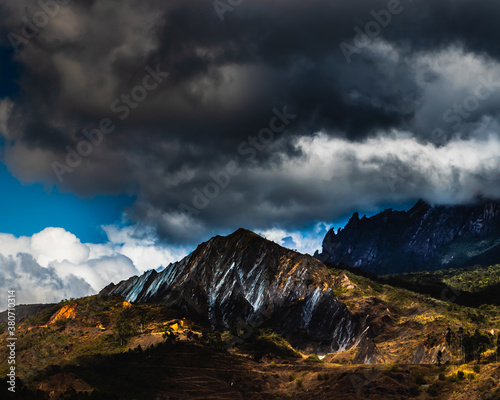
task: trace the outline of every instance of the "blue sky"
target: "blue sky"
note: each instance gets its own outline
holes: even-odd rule
[[[135,198],[125,194],[117,195],[97,195],[91,198],[81,198],[71,193],[62,193],[57,187],[41,183],[33,184],[26,184],[21,182],[14,177],[2,161],[4,144],[2,136],[0,135],[0,198],[0,232],[12,234],[16,236],[30,236],[48,227],[60,227],[76,235],[82,242],[95,243],[103,243],[108,239],[101,225],[123,225],[123,212],[134,204]],[[23,95],[17,84],[22,68],[13,61],[13,52],[11,47],[0,47],[0,98],[15,98]],[[316,243],[320,248],[323,231],[315,231],[315,223],[302,228],[298,226],[294,238],[301,238]],[[288,239],[282,242],[278,236],[282,232],[278,229],[271,237],[282,244],[294,247],[298,245],[284,231],[283,235]],[[329,221],[337,229],[344,226],[348,221],[351,214],[347,213],[334,221]],[[394,207],[402,209],[411,207],[412,202]],[[245,226],[252,230],[253,226]],[[231,231],[226,229],[227,233]]]
[[[4,141],[0,135],[0,232],[13,234],[17,236],[30,236],[41,231],[47,227],[61,227],[73,233],[84,242],[99,243],[104,242],[107,238],[100,225],[117,224],[121,223],[122,215],[125,208],[132,205],[134,198],[125,195],[109,196],[96,196],[92,198],[83,199],[69,193],[62,193],[55,187],[47,190],[42,184],[23,184],[13,177],[2,161]],[[0,47],[0,99],[7,97],[14,98],[18,93],[19,66],[12,62],[13,50],[9,47]]]
[[[32,255],[41,267],[59,268],[61,283],[70,270],[97,291],[120,271],[123,276],[170,263],[214,235],[230,233],[241,227],[264,233],[272,239],[310,252],[320,247],[325,227],[342,227],[354,211],[369,215],[385,208],[407,209],[421,198],[433,204],[465,203],[478,197],[500,199],[500,59],[497,45],[491,39],[500,26],[494,17],[500,3],[487,1],[475,6],[474,15],[484,18],[483,30],[477,31],[477,18],[470,18],[470,5],[459,1],[454,12],[457,20],[466,21],[459,28],[445,19],[439,2],[425,2],[425,12],[402,13],[372,45],[347,56],[343,49],[356,43],[353,28],[371,16],[373,1],[362,1],[353,9],[325,0],[316,1],[306,8],[290,8],[287,3],[270,0],[267,10],[251,2],[226,16],[233,21],[221,24],[210,1],[196,1],[188,8],[184,1],[157,2],[94,0],[88,8],[71,1],[29,35],[25,21],[33,18],[40,5],[30,0],[0,1],[0,57],[0,136],[9,142],[0,147],[0,267],[14,263],[19,273],[30,270],[20,252]],[[100,141],[97,129],[104,117],[114,120],[117,129]],[[60,183],[53,171],[55,160],[74,174]],[[86,159],[73,171],[75,150]],[[19,48],[8,34],[25,35]],[[16,241],[1,232],[31,237]],[[121,221],[126,208],[131,206],[130,221]],[[280,20],[278,32],[271,22]],[[104,245],[85,245],[108,240]],[[75,193],[91,195],[83,199]]]
[[[125,208],[132,205],[134,198],[125,195],[113,196],[98,196],[88,199],[82,199],[72,194],[60,193],[57,188],[48,191],[40,184],[24,185],[12,176],[4,165],[0,163],[0,216],[0,232],[13,234],[17,236],[30,236],[48,227],[61,227],[75,234],[83,242],[100,243],[106,241],[106,236],[100,225],[117,224],[121,223],[122,213]]]

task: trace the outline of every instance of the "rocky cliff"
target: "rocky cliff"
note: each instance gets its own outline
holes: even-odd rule
[[[192,318],[202,318],[216,328],[223,329],[242,323],[252,326],[269,327],[281,334],[294,346],[319,352],[338,351],[350,348],[367,334],[368,328],[365,324],[365,316],[352,314],[343,303],[337,300],[332,290],[332,278],[324,265],[312,257],[286,249],[247,230],[241,229],[226,237],[217,236],[202,244],[192,253],[182,260],[172,264],[159,273],[153,270],[139,277],[135,276],[116,285],[111,284],[102,291],[101,295],[121,295],[131,302],[160,303],[181,310]]]
[[[500,201],[485,201],[472,205],[448,206],[432,206],[420,200],[410,211],[394,211],[390,209],[369,218],[365,217],[360,218],[356,212],[345,227],[336,233],[333,229],[329,231],[324,240],[322,253],[314,255],[322,261],[334,264],[342,264],[378,274],[388,274],[462,267],[476,265],[490,265],[500,262]]]

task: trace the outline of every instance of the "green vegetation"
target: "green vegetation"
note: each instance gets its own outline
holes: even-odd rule
[[[246,352],[253,355],[255,360],[260,360],[265,356],[274,356],[284,358],[301,358],[300,353],[293,349],[285,339],[279,335],[269,330],[265,330],[257,329],[238,347]]]
[[[330,379],[330,375],[327,373],[321,374],[323,373],[319,373],[317,376],[317,379],[318,381],[325,380],[325,381]]]
[[[164,321],[177,314],[160,306],[138,305],[124,304],[124,300],[118,297],[106,299],[95,296],[91,296],[75,300],[67,300],[45,309],[38,313],[26,319],[19,325],[17,347],[18,356],[21,357],[17,371],[18,375],[29,380],[39,371],[52,365],[63,366],[75,363],[78,357],[90,357],[96,355],[116,354],[124,351],[129,340],[134,336],[143,332],[148,325],[149,330],[160,327]],[[47,325],[53,316],[66,306],[74,315],[70,318],[62,318],[51,324]],[[9,366],[3,362],[0,366],[0,375],[6,375]],[[1,348],[0,357],[5,360],[6,349]],[[66,356],[71,353],[71,357]]]
[[[428,387],[427,392],[431,397],[437,397],[439,395],[439,391],[437,386],[433,385],[432,385]]]
[[[485,267],[479,266],[461,269],[453,269],[430,272],[423,272],[407,274],[382,276],[376,280],[423,294],[428,294],[437,299],[442,300],[446,300],[467,306],[477,307],[483,304],[500,305],[500,298],[497,294],[500,289],[500,265],[496,265]]]
[[[316,354],[312,354],[306,358],[305,361],[305,362],[318,363],[323,363],[323,362]]]
[[[418,397],[420,394],[420,389],[418,385],[412,385],[409,389],[409,393],[411,397]]]
[[[304,359],[284,338],[269,329],[257,329],[251,326],[220,332],[188,321],[186,332],[178,322],[184,316],[160,306],[130,304],[119,298],[101,298],[94,296],[64,302],[43,310],[21,323],[18,332],[19,377],[32,389],[23,388],[29,399],[48,399],[48,394],[32,390],[56,377],[77,377],[96,390],[78,393],[73,389],[59,393],[61,399],[112,399],[153,398],[154,389],[148,387],[143,394],[144,382],[168,383],[173,388],[183,384],[184,374],[210,374],[209,382],[233,383],[240,388],[243,398],[250,398],[252,393],[286,390],[286,394],[275,392],[268,398],[295,398],[300,391],[318,388],[351,386],[353,377],[373,377],[374,384],[362,386],[368,393],[379,384],[400,387],[405,397],[436,398],[463,390],[467,384],[482,391],[484,399],[493,400],[491,393],[500,393],[494,378],[499,368],[494,355],[500,350],[498,332],[500,307],[490,304],[474,308],[435,299],[428,294],[417,293],[345,271],[333,270],[339,281],[347,284],[338,292],[353,311],[372,315],[377,330],[376,346],[386,361],[386,365],[361,366],[351,365],[357,349],[329,356],[327,364],[314,353]],[[212,370],[212,362],[197,371],[193,366],[206,355],[211,360],[223,358],[224,362]],[[424,365],[411,365],[417,348],[424,349],[425,357],[416,359]],[[67,318],[52,319],[64,306]],[[254,371],[263,381],[249,380],[248,375]],[[0,373],[6,374],[6,365],[0,363]],[[183,360],[187,350],[194,357]],[[5,358],[5,349],[0,349],[0,357]],[[403,331],[405,336],[394,334]]]
[[[65,305],[70,303],[69,301],[65,301],[47,308],[46,308],[32,316],[27,318],[23,321],[23,325],[28,326],[39,326],[47,324],[51,317],[55,313]]]
[[[415,351],[416,341],[428,348],[445,345],[446,352],[439,350],[435,359],[438,365],[447,361],[460,361],[465,364],[475,360],[479,363],[486,357],[492,362],[492,351],[500,355],[500,342],[497,331],[493,336],[491,331],[500,327],[500,306],[489,304],[473,305],[473,303],[481,303],[481,297],[471,292],[457,292],[443,284],[440,279],[448,273],[457,279],[464,274],[488,274],[489,268],[481,268],[462,271],[438,271],[434,273],[406,274],[398,276],[376,277],[359,276],[347,270],[329,269],[342,288],[342,300],[352,311],[373,314],[387,313],[387,324],[394,324],[407,330],[411,328],[413,341],[409,341],[410,347],[402,347],[398,353],[402,355],[405,362],[410,362]],[[481,290],[490,284],[495,284],[496,279],[482,280]],[[492,267],[491,276],[495,277],[500,268]],[[471,304],[467,306],[459,304],[458,299]],[[432,298],[433,294],[439,294],[438,299]],[[411,292],[405,285],[416,290]],[[396,287],[387,283],[398,284]],[[496,294],[495,299],[500,299]]]

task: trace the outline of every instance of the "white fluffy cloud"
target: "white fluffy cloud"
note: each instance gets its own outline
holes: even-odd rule
[[[181,248],[168,249],[158,245],[146,234],[139,235],[132,227],[120,228],[107,225],[104,229],[108,236],[108,242],[104,244],[83,243],[73,234],[61,228],[50,227],[30,237],[17,237],[13,235],[0,233],[0,289],[4,292],[10,289],[18,290],[18,303],[38,303],[55,302],[64,298],[77,297],[94,294],[111,282],[117,282],[150,269],[163,267],[185,256],[188,250]]]
[[[57,262],[67,261],[73,264],[80,264],[89,260],[90,249],[78,239],[75,235],[68,232],[61,228],[46,228],[41,232],[36,234],[31,237],[31,253],[37,261],[43,267],[48,268],[52,263]]]
[[[500,141],[496,134],[500,128],[495,121],[485,119],[472,138],[465,140],[455,139],[440,147],[420,142],[409,134],[394,131],[391,136],[379,136],[355,143],[318,133],[315,137],[299,137],[295,144],[301,153],[300,157],[284,157],[282,163],[271,171],[259,166],[250,172],[254,175],[260,174],[260,180],[270,187],[275,181],[284,186],[302,189],[306,193],[315,193],[306,211],[321,220],[326,220],[322,208],[326,204],[333,215],[343,215],[350,210],[367,211],[377,210],[376,204],[387,202],[400,203],[422,198],[432,203],[453,204],[470,202],[478,197],[500,198]],[[298,212],[306,212],[297,206]],[[314,214],[310,209],[319,211]]]

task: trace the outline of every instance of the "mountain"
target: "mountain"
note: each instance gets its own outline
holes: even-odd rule
[[[38,313],[47,308],[54,306],[56,304],[28,304],[26,305],[16,305],[15,313],[17,322],[21,322],[27,318],[33,315]],[[0,312],[0,324],[8,322],[8,310]]]
[[[104,296],[120,295],[130,302],[160,304],[180,310],[193,319],[207,322],[213,327],[220,330],[235,327],[249,329],[254,327],[271,328],[282,335],[295,347],[313,349],[318,352],[345,350],[357,344],[368,332],[365,314],[354,315],[335,296],[332,289],[333,281],[327,268],[315,258],[286,249],[247,230],[241,229],[226,237],[217,236],[202,244],[192,253],[179,262],[171,264],[159,273],[153,270],[114,285],[110,284],[99,295]]]
[[[430,399],[455,400],[500,400],[500,330],[500,306],[472,308],[380,283],[347,271],[332,268],[328,270],[337,299],[348,306],[350,312],[366,314],[371,335],[349,349],[319,357],[313,352],[295,350],[272,329],[258,328],[245,332],[230,329],[221,331],[211,329],[210,324],[191,320],[182,311],[156,304],[137,302],[131,303],[119,296],[93,296],[68,300],[42,309],[17,324],[15,347],[16,392],[0,396],[5,399],[28,400],[139,400],[162,399],[267,400],[271,399],[372,400]],[[462,275],[453,277],[453,288],[465,286],[471,293],[497,283],[493,276],[486,280],[483,269],[467,271],[482,277],[467,284],[462,281]],[[0,348],[0,379],[7,387],[11,365],[7,363],[12,349],[3,344]],[[7,343],[10,336],[7,323],[0,324],[0,343]]]
[[[55,305],[20,306],[16,311],[15,369],[16,393],[7,393],[6,398],[41,400],[104,399],[108,400],[169,399],[325,399],[396,400],[412,398],[454,400],[499,400],[500,308],[496,302],[482,303],[497,291],[500,274],[497,266],[420,274],[397,275],[399,284],[418,288],[422,294],[392,286],[394,276],[367,278],[339,268],[327,267],[315,258],[286,249],[249,231],[241,229],[226,237],[218,236],[200,245],[191,255],[159,272],[152,271],[106,287],[99,295],[67,300]],[[10,382],[12,347],[0,346],[0,378],[6,386]],[[0,323],[0,343],[7,343],[11,335],[8,323]],[[432,298],[441,284],[445,284],[449,295]]]
[[[322,253],[314,255],[323,262],[357,268],[379,275],[465,267],[476,265],[492,265],[500,262],[500,201],[483,201],[477,204],[452,206],[432,206],[420,200],[410,211],[395,211],[389,209],[369,218],[365,216],[360,219],[358,213],[354,213],[347,225],[336,233],[333,229],[328,232],[323,242]]]

